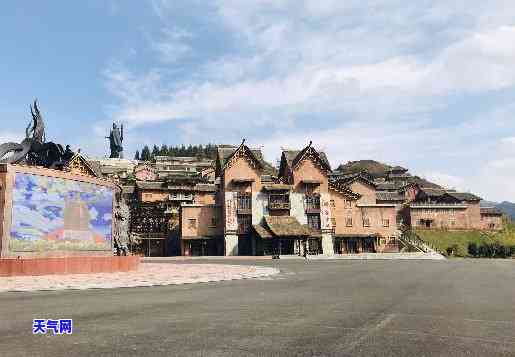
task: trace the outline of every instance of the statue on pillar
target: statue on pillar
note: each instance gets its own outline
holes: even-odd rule
[[[123,158],[123,148],[122,144],[123,140],[123,123],[120,130],[116,124],[117,123],[113,123],[113,128],[111,129],[109,137],[105,137],[110,140],[110,158]]]

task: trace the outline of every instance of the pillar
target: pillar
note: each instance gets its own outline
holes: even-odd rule
[[[225,255],[228,256],[233,256],[238,255],[238,235],[234,234],[226,234],[225,237]]]
[[[334,254],[334,250],[333,237],[331,233],[324,233],[323,231],[322,236],[322,244],[323,254],[327,256],[333,256]]]

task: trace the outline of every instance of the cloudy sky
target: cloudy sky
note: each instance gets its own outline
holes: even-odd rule
[[[334,166],[350,160],[373,159],[405,166],[415,173],[447,186],[474,192],[489,200],[515,200],[515,121],[515,0],[382,0],[232,0],[158,0],[145,2],[105,1],[73,2],[53,1],[44,2],[12,1],[4,3],[0,15],[1,62],[0,71],[0,141],[19,139],[30,117],[27,105],[37,96],[47,124],[47,139],[70,144],[91,156],[104,156],[108,150],[107,136],[111,121],[123,121],[128,129],[125,137],[126,157],[144,144],[239,143],[244,136],[252,146],[262,146],[267,159],[273,162],[279,157],[281,148],[301,148],[312,139],[317,148],[325,150]]]

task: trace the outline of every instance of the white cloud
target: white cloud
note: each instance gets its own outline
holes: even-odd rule
[[[135,127],[165,121],[177,120],[176,140],[191,142],[237,142],[244,136],[257,145],[263,144],[270,161],[277,157],[280,146],[301,147],[311,139],[324,147],[335,165],[348,160],[372,158],[411,167],[446,185],[473,189],[498,198],[502,190],[498,185],[484,185],[487,172],[489,181],[504,183],[512,163],[501,148],[510,141],[499,142],[515,125],[511,121],[514,104],[502,103],[502,107],[452,118],[442,117],[439,111],[446,108],[453,96],[471,96],[471,102],[494,91],[511,90],[515,84],[515,2],[495,0],[407,2],[401,0],[379,1],[320,1],[268,0],[239,2],[220,0],[206,10],[211,18],[209,24],[217,23],[232,36],[220,39],[237,42],[237,49],[207,59],[196,67],[189,68],[192,74],[174,82],[157,64],[141,75],[128,70],[121,64],[110,67],[105,73],[109,90],[121,101],[112,116]],[[157,60],[177,61],[199,50],[187,41],[196,35],[175,27],[169,35],[150,42],[159,53]],[[176,2],[163,0],[154,2],[155,9],[167,30],[172,21],[170,7]]]
[[[191,47],[186,41],[192,38],[192,34],[184,30],[176,28],[165,28],[163,31],[162,38],[155,40],[151,40],[151,47],[158,53],[160,60],[166,63],[173,63],[184,57],[186,55],[191,52]]]
[[[1,133],[0,131],[0,144],[10,142],[20,143],[23,138],[19,133],[15,133],[6,131],[2,131]]]
[[[438,184],[448,189],[465,190],[464,186],[466,182],[464,178],[440,172],[432,172],[421,175],[426,179],[433,182]]]

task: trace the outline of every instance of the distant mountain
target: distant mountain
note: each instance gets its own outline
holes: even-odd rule
[[[515,203],[510,202],[506,201],[504,201],[499,204],[495,206],[504,213],[509,216],[513,219],[515,219]]]
[[[500,203],[495,202],[491,201],[482,200],[479,204],[483,207],[495,207],[499,209],[500,211],[509,216],[513,219],[515,219],[515,203],[504,201]]]

